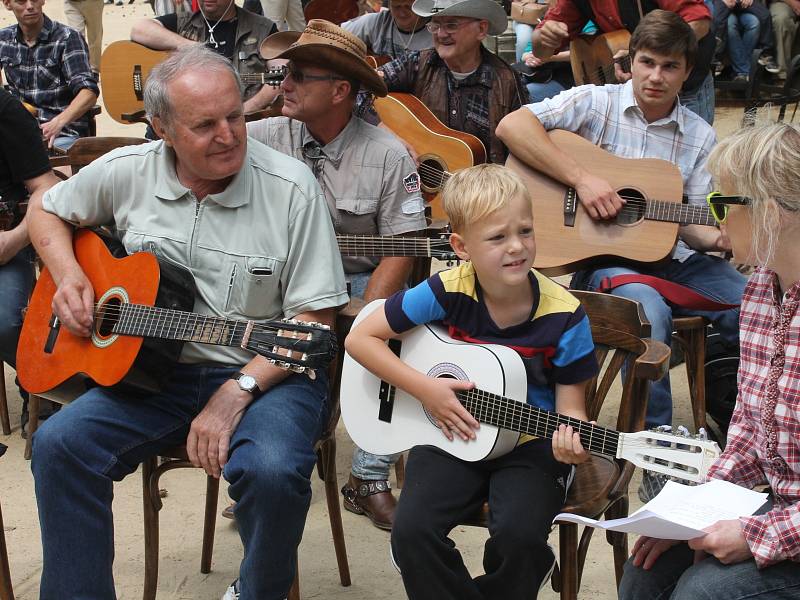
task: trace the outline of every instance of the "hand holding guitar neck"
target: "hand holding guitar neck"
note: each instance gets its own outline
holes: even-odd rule
[[[547,20],[539,30],[539,42],[534,44],[534,55],[539,58],[544,59],[548,58],[559,50],[563,44],[569,37],[569,31],[566,23],[551,20]]]

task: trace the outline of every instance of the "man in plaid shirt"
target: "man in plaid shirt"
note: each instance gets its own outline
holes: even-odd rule
[[[89,63],[88,49],[85,41],[77,31],[49,19],[42,11],[44,0],[3,0],[6,8],[14,13],[19,24],[0,29],[0,67],[13,95],[38,109],[38,118],[43,136],[49,146],[67,150],[78,137],[89,135],[88,111],[96,102],[99,92],[97,82]]]

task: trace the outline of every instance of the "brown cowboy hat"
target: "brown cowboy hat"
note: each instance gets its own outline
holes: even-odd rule
[[[311,19],[302,33],[289,31],[275,33],[264,40],[260,47],[260,55],[264,60],[285,59],[309,63],[332,71],[347,78],[359,81],[363,87],[378,96],[386,96],[388,91],[383,79],[366,60],[366,45],[359,38],[330,22],[322,19]]]

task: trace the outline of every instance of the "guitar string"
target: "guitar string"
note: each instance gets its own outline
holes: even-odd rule
[[[548,437],[561,423],[572,425],[574,430],[583,438],[589,438],[585,446],[588,450],[607,455],[616,455],[621,435],[625,433],[546,410],[479,390],[470,390],[466,394],[478,396],[478,400],[470,412],[481,421],[479,415],[484,417],[484,422],[520,432],[520,427],[515,427],[515,421],[522,425],[522,420],[527,417],[529,428],[532,418],[535,419],[534,435],[541,438]],[[625,440],[625,447],[646,449],[659,447],[660,440],[648,442],[635,438]],[[700,441],[675,436],[674,443],[680,446],[692,446]],[[673,450],[680,450],[694,455],[700,453],[689,449],[669,448]],[[507,414],[492,416],[488,413],[498,413],[502,411]],[[465,405],[471,403],[472,399],[465,399]],[[539,434],[538,429],[544,429],[544,434]],[[613,448],[605,447],[614,444]]]

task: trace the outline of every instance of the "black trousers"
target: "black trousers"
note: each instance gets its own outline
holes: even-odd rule
[[[547,542],[553,518],[563,506],[570,466],[558,462],[553,458],[550,440],[536,440],[518,447],[508,454],[497,459],[472,463],[463,461],[432,447],[426,446],[414,447],[409,456],[404,487],[396,510],[391,539],[393,555],[401,571],[406,592],[410,600],[528,600],[534,596],[552,568],[554,556]],[[453,528],[475,514],[488,498],[490,508],[489,537],[485,545],[483,565],[486,574],[472,579],[454,543],[448,536]]]

